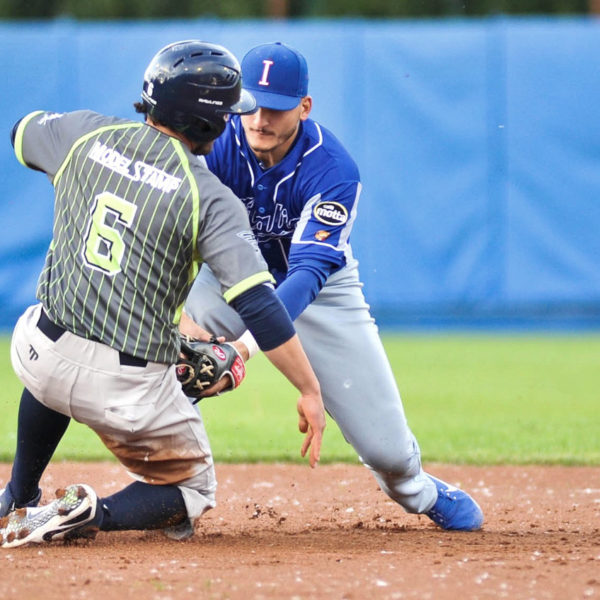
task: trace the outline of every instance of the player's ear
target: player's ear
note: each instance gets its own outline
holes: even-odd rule
[[[300,116],[300,120],[306,120],[308,117],[312,108],[312,96],[304,96],[301,100],[300,104],[301,110]]]

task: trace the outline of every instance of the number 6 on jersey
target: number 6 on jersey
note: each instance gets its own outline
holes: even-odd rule
[[[122,238],[123,228],[131,226],[137,210],[137,206],[109,192],[103,192],[96,197],[95,203],[91,210],[91,216],[84,241],[83,257],[86,264],[90,267],[112,276],[121,271],[121,261],[123,257],[125,246]],[[107,215],[111,215],[115,218],[113,224],[107,223]]]

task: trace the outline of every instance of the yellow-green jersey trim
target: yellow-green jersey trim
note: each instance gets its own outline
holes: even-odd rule
[[[97,135],[102,132],[106,131],[130,128],[139,128],[145,125],[142,123],[125,123],[127,124],[111,125],[99,128],[77,139],[73,144],[65,159],[53,179],[53,184],[55,186],[69,162],[73,154],[78,147],[89,139]]]
[[[275,283],[275,281],[271,274],[267,271],[262,271],[247,278],[239,282],[227,290],[223,295],[224,298],[228,304],[237,297],[249,289],[263,283]]]
[[[40,110],[30,113],[22,118],[17,127],[14,142],[14,150],[16,157],[20,163],[24,166],[28,166],[25,161],[22,154],[23,146],[23,140],[24,132],[25,128],[31,119],[45,112]]]
[[[193,282],[199,271],[198,262],[202,261],[198,253],[197,244],[198,231],[200,216],[200,205],[199,192],[196,179],[191,170],[188,157],[180,141],[172,137],[171,142],[181,162],[181,165],[189,182],[192,195],[192,206],[193,248],[194,258],[188,272],[188,282]],[[176,310],[174,318],[174,323],[179,324],[184,305],[182,303]]]
[[[177,307],[174,317],[173,322],[175,325],[179,325],[179,324],[181,320],[181,316],[183,312],[185,302]]]
[[[192,194],[193,206],[192,210],[193,234],[193,246],[196,257],[199,259],[197,251],[197,240],[199,221],[200,206],[199,193],[197,182],[191,171],[188,157],[183,148],[182,143],[174,138],[171,138],[171,142],[180,159],[182,166],[190,184]]]

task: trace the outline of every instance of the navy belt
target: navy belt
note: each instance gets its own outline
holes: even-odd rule
[[[46,337],[55,342],[68,330],[51,321],[43,309],[42,308],[37,325],[38,328]],[[136,357],[123,352],[119,352],[119,361],[122,366],[129,366],[146,367],[148,362],[147,360]]]

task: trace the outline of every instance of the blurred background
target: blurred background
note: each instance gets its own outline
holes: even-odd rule
[[[0,0],[0,44],[4,72],[0,93],[0,332],[9,332],[23,309],[35,300],[35,286],[52,233],[53,191],[44,175],[27,170],[16,161],[8,137],[15,120],[36,109],[63,111],[85,108],[137,120],[131,104],[138,99],[145,67],[159,47],[180,39],[198,38],[224,45],[240,58],[255,44],[281,40],[299,49],[308,60],[314,117],[341,139],[359,165],[364,187],[352,240],[369,302],[381,328],[459,328],[592,330],[600,327],[600,0],[249,0],[243,1],[159,0]]]
[[[514,14],[575,14],[596,13],[600,11],[600,0],[243,0],[179,0],[175,2],[167,0],[58,0],[0,0],[0,18],[54,18],[63,15],[84,19],[126,19],[215,17],[232,19],[247,18],[324,18],[338,17],[381,18],[471,16],[484,16],[497,13]]]

